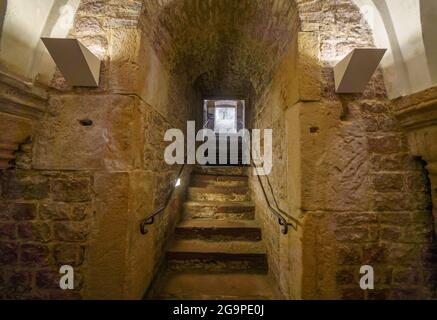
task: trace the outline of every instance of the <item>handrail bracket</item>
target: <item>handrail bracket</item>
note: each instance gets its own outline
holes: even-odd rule
[[[151,218],[145,219],[143,220],[140,225],[140,230],[141,234],[145,235],[149,232],[148,231],[146,228],[147,225],[151,225],[153,224],[155,219],[154,217],[149,217]]]

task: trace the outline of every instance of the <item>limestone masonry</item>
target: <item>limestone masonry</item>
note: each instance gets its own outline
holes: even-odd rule
[[[73,0],[19,4],[0,0],[0,299],[427,299],[437,299],[437,80],[435,30],[437,7],[420,5],[418,0],[406,0],[395,11],[390,0],[374,4],[360,0]],[[196,121],[196,130],[213,127],[219,119],[214,108],[231,108],[235,102],[235,129],[272,129],[272,172],[266,176],[252,175],[252,166],[168,165],[164,158],[166,130],[174,128],[186,131],[187,121]],[[102,61],[99,87],[70,87],[39,39],[46,36],[77,39]],[[388,53],[362,94],[336,94],[332,68],[354,48],[387,47]],[[62,290],[59,285],[61,265],[71,265],[74,270],[74,290]],[[374,268],[374,290],[360,289],[360,268],[366,264]],[[26,21],[38,9],[46,18],[36,17],[31,28]],[[147,234],[140,233],[140,224],[153,212],[157,214],[146,222]],[[21,29],[19,33],[12,26],[12,18]],[[413,36],[405,40],[405,26]],[[289,223],[287,233],[281,224]]]

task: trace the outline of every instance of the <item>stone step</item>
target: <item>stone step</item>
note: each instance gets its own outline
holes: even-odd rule
[[[194,169],[194,173],[204,175],[214,175],[235,176],[248,176],[249,168],[250,167],[244,166],[198,166]]]
[[[0,149],[0,159],[10,160],[15,159],[15,151],[11,150]]]
[[[188,187],[188,200],[191,201],[245,201],[249,200],[248,187]]]
[[[10,160],[8,159],[0,159],[0,169],[8,169],[12,167],[14,166],[10,164]]]
[[[4,143],[0,143],[0,149],[4,150],[17,151],[19,149],[19,145],[18,144]]]
[[[229,273],[233,272],[258,273],[267,273],[267,261],[265,249],[262,242],[248,241],[214,241],[192,240],[175,240],[167,252],[167,259],[168,269],[174,271],[207,272]]]
[[[194,174],[191,179],[190,185],[194,187],[212,187],[216,186],[221,187],[219,186],[226,187],[248,187],[248,176],[234,176],[212,175],[208,175]]]
[[[266,300],[281,299],[280,294],[273,284],[275,282],[266,275],[241,273],[221,274],[181,273],[173,273],[169,272],[164,274],[149,299],[171,299],[186,300]]]
[[[176,239],[200,239],[220,241],[229,241],[231,240],[236,241],[240,240],[245,241],[261,241],[261,230],[254,220],[221,220],[195,219],[193,220],[183,220],[175,229]]]
[[[255,209],[253,203],[249,202],[234,202],[236,201],[228,202],[222,202],[224,201],[216,202],[207,202],[203,201],[199,202],[193,201],[188,201],[184,203],[184,219],[215,219],[222,220],[226,219],[235,220],[253,220],[255,215]]]

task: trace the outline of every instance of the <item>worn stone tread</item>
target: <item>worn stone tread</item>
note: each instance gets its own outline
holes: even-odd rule
[[[260,228],[254,220],[220,220],[218,221],[214,219],[201,219],[203,220],[195,219],[190,220],[184,220],[176,227],[181,228],[239,228],[237,229],[244,228]]]
[[[184,204],[184,217],[190,219],[204,219],[225,220],[229,219],[246,220],[254,220],[255,216],[255,207],[253,203],[249,201],[241,201],[243,202],[235,201],[186,201]]]
[[[262,241],[262,231],[255,219],[255,206],[250,200],[248,185],[247,167],[217,166],[196,168],[192,176],[184,205],[184,219],[176,227],[174,240],[166,252],[166,270],[155,284],[151,296],[156,299],[272,299],[274,295],[270,286],[272,282],[267,278],[268,270],[268,263],[266,249]]]
[[[249,201],[248,187],[234,187],[212,186],[206,187],[188,187],[188,200],[195,201]]]
[[[188,273],[173,273],[169,272],[164,274],[158,286],[158,294],[149,298],[160,299],[177,299],[186,300],[190,299],[201,300],[264,300],[281,299],[277,289],[271,286],[273,282],[267,275],[259,274],[234,273],[230,274],[210,274]]]
[[[234,186],[204,186],[200,187],[189,187],[189,191],[199,192],[208,193],[233,193],[244,194],[248,191],[248,187]]]
[[[218,207],[216,208],[225,207],[243,207],[251,209],[255,207],[254,206],[253,202],[249,201],[239,201],[241,202],[235,201],[186,201],[183,206],[190,207]]]
[[[196,239],[213,240],[230,241],[235,240],[256,241],[260,241],[262,238],[261,233],[261,229],[254,220],[234,220],[226,219],[228,220],[206,219],[191,219],[182,221],[175,229],[176,239]]]
[[[204,174],[194,174],[192,179],[199,180],[218,181],[246,181],[248,180],[248,176],[228,175],[224,175]]]
[[[197,166],[194,171],[196,174],[211,175],[233,176],[247,176],[248,174],[248,167],[240,166]]]
[[[178,240],[173,242],[168,251],[170,253],[214,253],[234,255],[243,254],[250,254],[259,255],[266,254],[265,248],[262,242],[242,241],[213,241],[191,240]]]
[[[248,187],[248,176],[233,176],[219,175],[215,175],[193,174],[191,181],[191,187],[201,187],[218,186],[241,187]]]

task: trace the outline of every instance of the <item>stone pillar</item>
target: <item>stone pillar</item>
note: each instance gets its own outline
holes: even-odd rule
[[[402,128],[406,131],[409,148],[412,155],[420,157],[427,163],[426,169],[428,170],[430,182],[431,182],[432,196],[435,231],[437,233],[436,223],[437,219],[437,127],[437,87],[435,87],[397,100],[394,105],[396,115]]]
[[[432,163],[428,163],[427,168],[427,169],[429,173],[429,177],[431,184],[432,199],[433,205],[434,225],[434,229],[437,235],[437,161]]]
[[[42,117],[46,108],[47,100],[47,92],[41,88],[35,87],[28,87],[22,84],[17,80],[0,73],[0,94],[2,101],[0,105],[0,170],[13,167],[13,161],[16,157],[16,151],[18,151],[21,144],[25,143],[32,136],[35,125]]]

